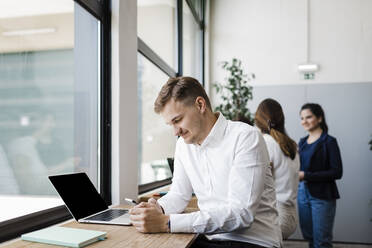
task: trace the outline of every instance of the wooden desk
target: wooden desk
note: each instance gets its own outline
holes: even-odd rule
[[[82,224],[75,221],[71,221],[61,226],[76,228],[88,229],[107,232],[106,240],[96,242],[88,246],[88,248],[120,248],[133,247],[144,248],[149,247],[153,248],[160,247],[160,248],[189,247],[197,236],[196,234],[171,234],[167,233],[151,234],[144,234],[140,233],[132,226],[103,225],[97,224]],[[19,240],[2,247],[9,248],[51,248],[53,247],[60,248],[61,246],[50,245]],[[129,207],[122,205],[118,207]]]

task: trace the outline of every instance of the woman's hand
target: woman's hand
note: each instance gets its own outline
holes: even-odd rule
[[[304,171],[299,171],[299,181],[303,181],[304,179],[305,174]]]

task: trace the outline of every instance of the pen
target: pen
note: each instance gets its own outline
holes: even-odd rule
[[[124,200],[134,205],[135,205],[139,204],[134,200],[129,198],[125,198]]]

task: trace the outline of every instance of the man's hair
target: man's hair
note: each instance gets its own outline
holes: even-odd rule
[[[162,87],[154,104],[154,109],[156,113],[160,113],[164,107],[172,98],[176,101],[180,101],[187,106],[194,104],[197,97],[202,97],[205,99],[207,107],[211,110],[211,105],[208,97],[204,89],[200,83],[195,79],[191,77],[176,77],[174,78],[170,78],[163,87]]]

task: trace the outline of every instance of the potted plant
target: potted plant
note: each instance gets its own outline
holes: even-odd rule
[[[221,62],[222,68],[228,72],[228,75],[225,79],[225,84],[217,83],[213,85],[216,90],[216,93],[221,95],[222,102],[214,110],[221,112],[227,119],[234,120],[240,120],[248,123],[253,125],[253,116],[250,111],[247,105],[248,101],[253,99],[252,87],[247,83],[256,77],[253,73],[249,74],[244,74],[241,61],[239,59],[233,58],[231,62],[225,61]]]

